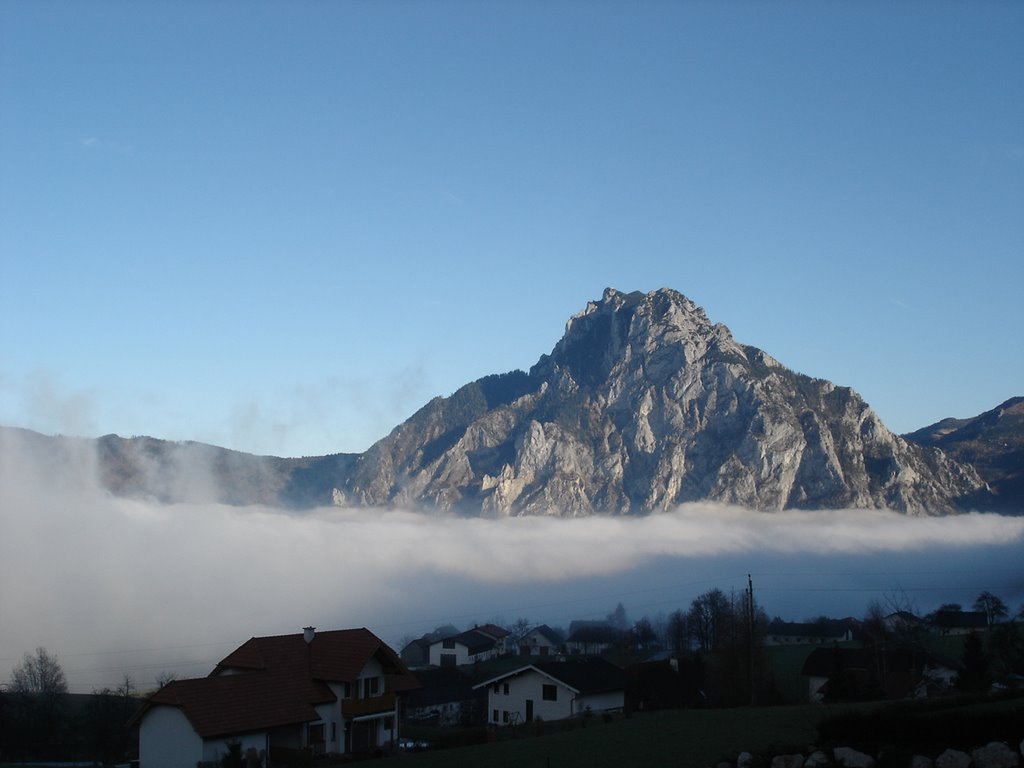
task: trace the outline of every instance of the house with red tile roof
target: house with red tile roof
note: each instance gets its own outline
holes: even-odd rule
[[[292,761],[301,752],[309,755],[369,753],[397,743],[400,705],[406,693],[419,685],[393,650],[366,628],[318,632],[309,627],[301,634],[251,638],[217,664],[207,678],[171,681],[150,697],[133,719],[140,727],[140,768],[160,768],[220,761],[233,743],[239,745],[243,754],[251,750],[264,755],[267,768]]]

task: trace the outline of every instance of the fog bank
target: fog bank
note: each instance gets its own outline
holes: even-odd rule
[[[56,463],[23,450],[9,437],[0,448],[0,682],[24,652],[42,644],[60,657],[75,692],[120,683],[126,671],[144,688],[163,670],[185,676],[206,674],[213,663],[250,636],[297,631],[309,623],[324,629],[365,625],[391,643],[448,622],[464,627],[478,621],[527,619],[565,626],[571,619],[603,617],[621,600],[632,618],[685,608],[696,595],[712,587],[742,590],[750,572],[759,601],[770,614],[796,620],[816,615],[862,615],[867,602],[898,590],[925,611],[950,600],[968,605],[983,588],[999,594],[1014,610],[1024,599],[1024,570],[1019,565],[1024,519],[977,514],[942,518],[912,518],[888,512],[866,510],[760,513],[717,505],[689,504],[673,512],[638,518],[521,518],[502,521],[431,516],[399,511],[322,509],[298,516],[267,508],[190,504],[164,505],[107,496],[91,481],[95,470],[87,448]]]

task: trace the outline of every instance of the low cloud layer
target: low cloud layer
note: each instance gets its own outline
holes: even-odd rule
[[[8,435],[0,446],[0,682],[25,651],[43,645],[61,657],[74,691],[116,685],[128,671],[143,688],[162,670],[185,676],[205,674],[213,662],[251,635],[291,632],[310,622],[322,628],[367,626],[392,643],[449,621],[464,627],[476,621],[527,618],[563,625],[572,619],[600,617],[621,600],[635,617],[685,608],[696,595],[714,586],[730,589],[752,573],[766,611],[795,620],[822,613],[862,615],[866,602],[888,590],[905,589],[925,610],[945,601],[970,602],[980,589],[992,589],[1014,607],[1024,598],[1024,575],[1018,564],[1024,519],[986,515],[923,519],[870,510],[758,513],[718,505],[690,504],[670,513],[634,518],[480,520],[390,511],[323,509],[298,516],[267,508],[192,504],[160,505],[109,496],[96,488],[90,442],[54,463]]]

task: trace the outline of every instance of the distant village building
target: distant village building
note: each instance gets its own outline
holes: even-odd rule
[[[689,658],[681,658],[667,653],[657,655],[647,661],[626,667],[625,702],[626,712],[636,712],[684,708],[698,706],[705,702],[705,668],[702,662]]]
[[[947,692],[951,689],[957,677],[959,665],[918,649],[909,647],[887,648],[815,648],[805,661],[801,673],[808,680],[808,702],[821,703],[825,701],[853,701],[871,699],[888,699],[923,698]]]
[[[946,610],[936,612],[931,618],[931,625],[934,633],[941,635],[965,635],[975,632],[983,631],[988,628],[988,618],[984,612],[966,611],[956,611]]]
[[[841,620],[831,620],[803,623],[786,622],[776,619],[768,624],[764,639],[765,645],[773,646],[782,645],[816,645],[851,641],[853,638],[853,630],[849,623]]]
[[[445,638],[431,643],[429,649],[429,663],[433,666],[460,666],[497,657],[506,653],[506,640],[510,633],[497,625],[488,624],[471,629],[452,637]]]
[[[542,624],[530,630],[518,641],[519,655],[542,656],[540,657],[556,655],[562,644],[562,636],[546,624]]]
[[[623,642],[624,634],[623,630],[608,621],[583,621],[571,621],[568,639],[565,644],[567,653],[574,655],[599,655],[605,653]]]
[[[459,630],[451,625],[440,627],[435,630],[407,643],[400,651],[400,657],[409,669],[430,665],[430,646],[436,642],[459,634]]]
[[[474,690],[472,682],[467,674],[457,668],[447,666],[420,670],[415,673],[422,687],[409,693],[407,704],[407,717],[411,720],[445,726],[465,724],[483,720],[486,692]]]

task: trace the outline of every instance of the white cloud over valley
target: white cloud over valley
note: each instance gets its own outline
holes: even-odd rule
[[[637,518],[530,518],[491,520],[376,510],[321,509],[299,515],[266,508],[197,504],[164,505],[108,496],[95,485],[91,442],[84,441],[54,464],[9,433],[0,442],[0,681],[23,653],[41,644],[63,658],[74,691],[118,683],[126,670],[144,687],[164,668],[199,676],[235,645],[253,635],[291,632],[310,622],[320,627],[366,626],[391,642],[449,621],[459,624],[522,616],[565,625],[570,619],[600,616],[622,600],[635,616],[684,607],[699,593],[752,571],[767,612],[796,620],[817,613],[849,613],[886,589],[909,588],[925,607],[948,600],[969,603],[981,588],[1000,593],[1014,609],[1024,597],[1024,576],[1017,564],[1024,535],[1024,518],[974,514],[947,518],[917,518],[870,510],[759,513],[717,505],[691,504],[669,513]]]

